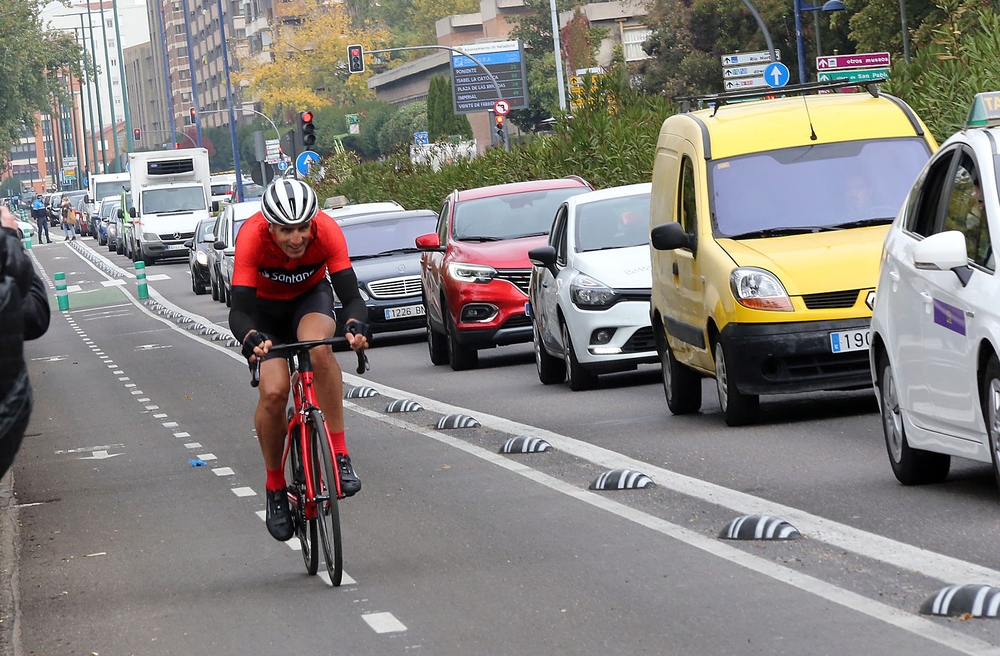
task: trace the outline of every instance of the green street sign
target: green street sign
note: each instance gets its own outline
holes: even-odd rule
[[[840,70],[820,72],[818,75],[818,82],[842,81],[864,83],[888,80],[889,68],[875,68],[871,69]]]

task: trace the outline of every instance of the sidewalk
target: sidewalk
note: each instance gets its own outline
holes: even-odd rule
[[[11,469],[0,481],[0,656],[12,656],[20,651],[19,646],[15,646],[14,641],[18,631],[18,552],[18,512],[13,491],[13,477]]]

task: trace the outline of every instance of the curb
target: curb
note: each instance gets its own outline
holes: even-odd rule
[[[0,656],[13,656],[20,653],[19,616],[19,565],[18,561],[19,541],[19,523],[18,510],[14,492],[13,467],[5,476],[0,479]]]

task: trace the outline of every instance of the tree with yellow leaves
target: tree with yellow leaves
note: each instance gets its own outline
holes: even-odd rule
[[[354,27],[342,4],[324,0],[294,0],[277,4],[279,10],[272,27],[271,62],[261,62],[251,57],[241,59],[237,81],[248,86],[246,95],[263,104],[263,113],[275,116],[307,109],[316,109],[333,104],[344,105],[374,97],[365,82],[370,73],[350,75],[346,69],[346,46],[355,43],[362,44],[366,50],[381,47],[388,37],[385,31],[364,26]]]

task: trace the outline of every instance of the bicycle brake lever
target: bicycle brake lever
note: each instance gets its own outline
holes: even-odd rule
[[[251,386],[255,388],[258,387],[260,380],[260,360],[259,357],[255,363],[248,363],[251,370],[252,375],[251,382]]]
[[[356,370],[359,375],[362,375],[371,368],[366,354],[362,351],[357,351],[357,357],[358,361],[357,370]]]

